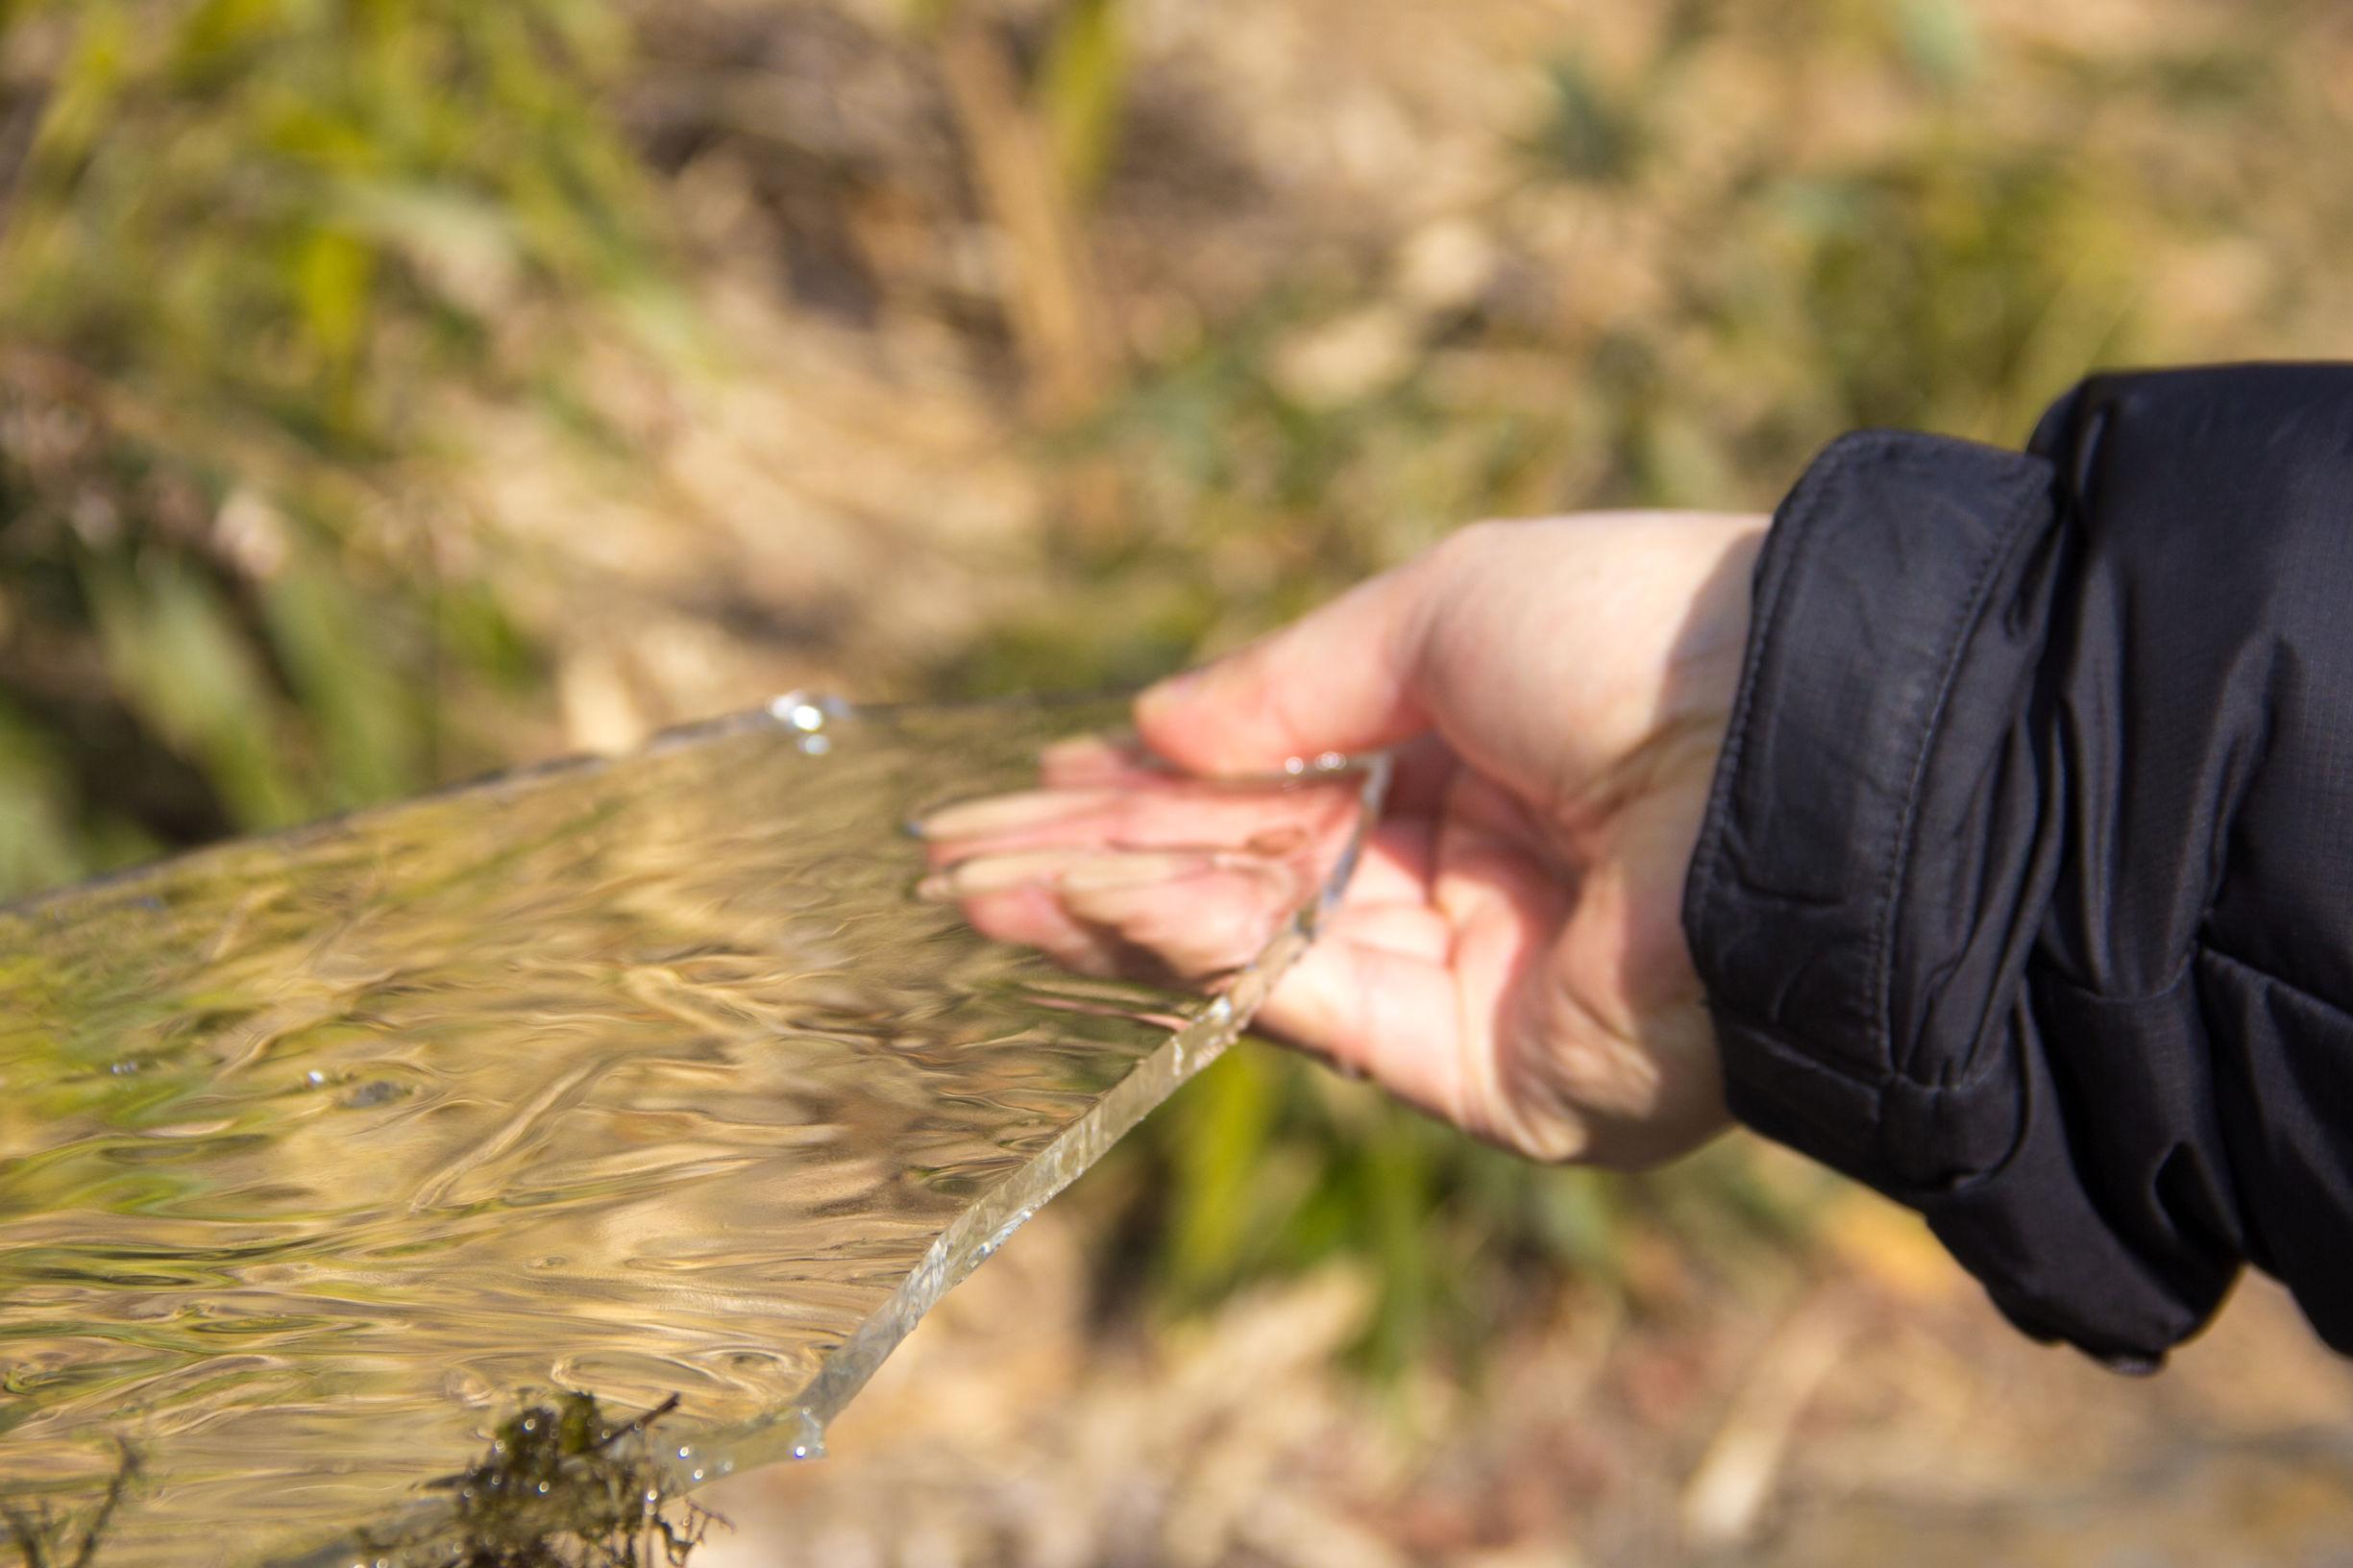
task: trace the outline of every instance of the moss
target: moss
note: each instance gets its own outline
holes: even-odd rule
[[[455,1523],[446,1560],[465,1568],[651,1568],[657,1563],[678,1568],[719,1519],[709,1511],[672,1496],[661,1469],[652,1461],[647,1434],[677,1403],[675,1396],[634,1419],[616,1422],[590,1394],[568,1390],[554,1404],[527,1406],[497,1428],[487,1455],[464,1471],[429,1484],[455,1493]]]
[[[388,1559],[478,1568],[680,1568],[721,1517],[674,1495],[650,1452],[648,1431],[677,1407],[675,1396],[632,1420],[614,1421],[587,1392],[565,1391],[553,1405],[527,1405],[500,1425],[484,1457],[464,1470],[426,1484],[456,1495],[452,1529],[429,1543],[379,1541],[362,1532],[360,1542]],[[118,1443],[119,1461],[98,1507],[84,1525],[48,1508],[0,1507],[0,1522],[23,1568],[93,1568],[112,1518],[142,1473],[139,1458],[128,1443]]]

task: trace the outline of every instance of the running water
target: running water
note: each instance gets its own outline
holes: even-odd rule
[[[541,769],[273,839],[233,844],[0,915],[0,1506],[73,1543],[131,1449],[140,1467],[94,1556],[96,1568],[446,1557],[452,1493],[429,1483],[463,1470],[520,1402],[581,1389],[623,1415],[678,1399],[655,1430],[670,1486],[815,1450],[826,1423],[939,1295],[1236,1035],[1351,859],[1379,778],[1352,768],[1227,788],[1307,805],[1322,884],[1213,1000],[1122,982],[1082,980],[968,930],[954,909],[913,896],[924,859],[905,821],[946,801],[1030,783],[1042,747],[1117,724],[1113,703],[860,710],[793,698],[767,712],[674,734],[631,757]]]

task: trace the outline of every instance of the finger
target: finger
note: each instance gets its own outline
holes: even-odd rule
[[[996,838],[1022,831],[1041,823],[1051,823],[1098,812],[1116,804],[1122,796],[1116,788],[1057,786],[1010,792],[960,799],[927,811],[909,825],[918,836],[929,841]]]
[[[1305,902],[1318,873],[1306,861],[1222,851],[1111,852],[1055,849],[993,854],[961,863],[926,877],[917,891],[925,899],[957,902],[968,922],[987,937],[1042,949],[1058,961],[1091,974],[1119,972],[1144,980],[1198,979],[1238,969],[1260,955],[1278,927]]]
[[[1448,744],[1434,733],[1412,738],[1392,752],[1391,772],[1383,805],[1385,817],[1435,816],[1462,767],[1459,757]]]
[[[1140,735],[1156,752],[1191,771],[1214,774],[1280,769],[1290,759],[1388,747],[1421,732],[1429,725],[1413,685],[1422,636],[1424,574],[1411,565],[1368,580],[1309,616],[1223,659],[1150,688],[1138,698],[1134,715]]]
[[[1083,872],[1064,877],[1059,889],[1065,910],[1073,919],[1109,935],[1124,950],[1150,960],[1152,968],[1180,979],[1196,980],[1233,972],[1253,962],[1305,898],[1304,879],[1286,864],[1234,858],[1183,878],[1164,883],[1091,884]]]
[[[993,941],[1040,950],[1060,967],[1081,974],[1105,978],[1119,972],[1119,956],[1101,931],[1085,926],[1070,915],[1050,884],[1037,883],[971,895],[959,900],[959,914],[975,932]]]
[[[1149,848],[1187,846],[1253,847],[1271,854],[1312,844],[1324,864],[1335,860],[1359,811],[1355,787],[1336,783],[1245,787],[1163,776],[1148,786],[1115,789],[1053,789],[1018,792],[953,803],[930,813],[912,824],[935,866],[979,854],[1055,846]]]
[[[957,901],[1031,887],[1051,887],[1062,873],[1094,857],[1098,852],[1076,846],[1030,849],[968,858],[924,877],[916,887],[917,896],[931,901]]]
[[[1411,820],[1382,823],[1371,833],[1340,900],[1341,910],[1388,905],[1427,907],[1431,902],[1434,870],[1434,827],[1427,821]]]
[[[1007,854],[971,861],[923,879],[918,893],[927,899],[956,902],[966,922],[985,938],[1040,950],[1065,968],[1091,976],[1119,976],[1159,983],[1220,972],[1254,955],[1254,947],[1230,964],[1208,948],[1235,942],[1247,920],[1231,912],[1211,915],[1189,937],[1181,928],[1169,939],[1166,956],[1122,933],[1120,916],[1175,902],[1189,907],[1206,897],[1232,903],[1234,893],[1210,881],[1211,861],[1206,855],[1098,854],[1070,851]],[[1122,890],[1132,896],[1129,910],[1114,902]]]
[[[1320,924],[1317,941],[1356,945],[1445,966],[1451,959],[1456,935],[1444,915],[1424,903],[1386,903],[1336,910]]]
[[[1279,981],[1259,1013],[1256,1025],[1344,1070],[1368,1077],[1404,1101],[1458,1125],[1465,1122],[1467,1075],[1464,1070],[1463,1011],[1453,974],[1443,962],[1355,941],[1326,940],[1312,944]]]
[[[1168,778],[1167,765],[1132,738],[1098,735],[1083,735],[1051,744],[1042,750],[1038,759],[1041,782],[1050,788],[1074,788],[1093,786],[1126,786]]]

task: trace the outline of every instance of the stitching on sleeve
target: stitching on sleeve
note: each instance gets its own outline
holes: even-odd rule
[[[1948,454],[1920,446],[1918,431],[1857,431],[1826,448],[1803,479],[1804,502],[1776,521],[1768,573],[1753,611],[1752,637],[1755,656],[1748,660],[1728,724],[1725,747],[1694,862],[1692,885],[1703,921],[1728,894],[1724,845],[1736,788],[1753,739],[1773,718],[1758,707],[1758,692],[1769,663],[1777,669],[1786,654],[1788,587],[1825,515],[1844,501],[1847,483],[1859,469],[1877,468],[1916,471],[1937,467]],[[1936,663],[1941,673],[1903,787],[1903,805],[1879,854],[1887,866],[1871,913],[1871,949],[1867,956],[1866,1002],[1880,1088],[1900,1078],[1925,1089],[1894,1063],[1891,982],[1895,919],[1913,851],[1922,781],[1972,630],[1981,623],[1998,568],[2034,536],[2023,526],[2048,488],[2038,472],[2008,478],[1992,492],[2001,509],[1995,527],[1971,564],[1969,586]]]
[[[1722,845],[1752,725],[1762,722],[1755,712],[1755,690],[1768,661],[1779,662],[1782,637],[1780,610],[1792,571],[1786,563],[1807,541],[1827,502],[1828,481],[1852,466],[1854,451],[1864,445],[1863,437],[1849,436],[1835,443],[1818,458],[1809,478],[1819,480],[1804,506],[1793,510],[1771,527],[1784,537],[1769,542],[1774,567],[1762,599],[1753,606],[1752,634],[1756,656],[1747,659],[1728,725],[1727,736],[1695,859],[1701,909],[1712,911],[1721,894],[1724,877]]]
[[[1997,572],[2029,535],[2022,525],[2042,487],[2015,485],[1999,528],[1989,539],[1974,568],[1971,585],[1939,661],[1941,673],[1935,697],[1926,713],[1904,788],[1902,808],[1884,854],[1887,864],[1875,919],[1870,1016],[1875,1019],[1879,1056],[1886,1064],[1890,1077],[1914,1082],[1906,1063],[1897,1063],[1894,1047],[1892,1009],[1894,925],[1915,848],[1918,807],[1929,753],[1940,731],[1971,632],[1981,623]],[[1928,454],[1899,452],[1890,454],[1906,466],[1916,466]]]

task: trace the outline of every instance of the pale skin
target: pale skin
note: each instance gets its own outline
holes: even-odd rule
[[[1150,689],[1135,704],[1137,733],[1157,756],[1205,778],[1280,772],[1288,759],[1397,748],[1397,785],[1345,896],[1263,1005],[1257,1025],[1489,1141],[1535,1159],[1637,1167],[1680,1154],[1725,1126],[1720,1069],[1679,919],[1681,894],[1738,676],[1749,614],[1749,577],[1767,520],[1749,514],[1630,512],[1475,526],[1238,652]],[[925,893],[956,901],[982,931],[1040,946],[1075,968],[1212,975],[1241,961],[1307,886],[1331,840],[1333,793],[1238,793],[1181,783],[1108,747],[1076,746],[1046,757],[1041,791],[952,807],[920,824],[937,867]]]

